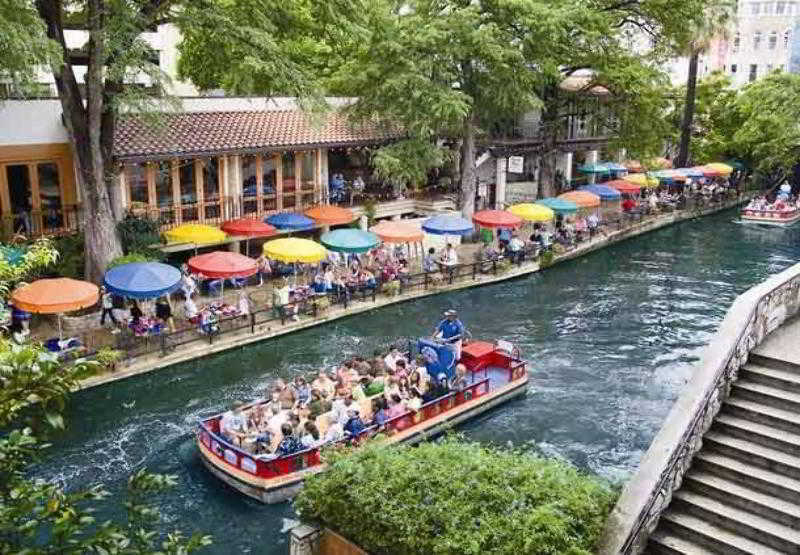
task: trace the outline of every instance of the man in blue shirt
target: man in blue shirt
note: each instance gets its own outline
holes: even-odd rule
[[[461,352],[463,341],[463,337],[466,332],[465,328],[462,322],[457,318],[457,314],[455,310],[447,310],[444,314],[445,318],[439,323],[434,331],[434,337],[441,339],[446,343],[453,345],[455,350],[456,360],[460,360]]]

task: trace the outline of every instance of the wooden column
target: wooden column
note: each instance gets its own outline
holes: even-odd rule
[[[148,207],[152,210],[157,208],[157,200],[155,180],[156,180],[156,163],[147,163],[147,174],[148,196]]]
[[[295,172],[295,206],[300,207],[302,202],[303,194],[303,190],[302,183],[303,179],[302,170],[302,159],[306,153],[304,152],[300,152],[298,157],[298,152],[295,152],[294,162]]]
[[[194,160],[194,176],[196,192],[197,221],[202,222],[205,220],[204,199],[203,183],[204,179],[203,172],[203,160],[198,158]]]
[[[173,159],[170,161],[171,165],[171,178],[173,197],[173,211],[176,225],[182,224],[182,213],[180,185],[179,164],[179,159]]]
[[[276,192],[276,209],[280,212],[283,208],[283,184],[282,161],[282,153],[276,153],[274,155],[276,170],[276,182],[275,186]]]

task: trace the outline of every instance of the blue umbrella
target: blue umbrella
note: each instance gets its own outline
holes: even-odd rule
[[[621,198],[621,194],[618,190],[606,185],[600,184],[592,184],[580,188],[580,190],[592,193],[600,197],[601,200],[608,201],[617,200]]]
[[[422,223],[422,229],[428,233],[438,235],[465,235],[471,233],[474,228],[472,223],[458,215],[445,214],[441,214],[427,219]]]
[[[621,173],[629,171],[625,166],[615,162],[609,162],[601,162],[600,164],[608,169],[612,173]]]
[[[332,251],[348,253],[364,253],[376,247],[380,242],[380,238],[374,233],[358,229],[337,229],[324,234],[319,241],[328,249]]]
[[[563,199],[555,198],[550,198],[538,199],[535,203],[546,206],[557,213],[566,214],[576,213],[578,209],[578,205],[570,201]]]
[[[694,168],[680,168],[675,170],[677,172],[689,178],[703,178],[704,174],[701,170]]]
[[[301,214],[288,212],[286,212],[273,214],[266,218],[266,222],[282,230],[303,230],[313,228],[315,224],[313,220]]]
[[[169,265],[157,262],[136,262],[118,266],[105,273],[104,286],[112,293],[129,298],[140,299],[147,299],[159,297],[175,291],[179,286],[181,279],[181,274],[179,270]]]

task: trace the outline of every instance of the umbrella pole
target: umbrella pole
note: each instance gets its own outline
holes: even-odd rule
[[[224,299],[224,289],[226,278],[223,277],[221,281],[221,290],[220,297]]]
[[[59,341],[62,341],[63,339],[62,323],[61,318],[61,313],[57,313],[57,319],[59,335]]]

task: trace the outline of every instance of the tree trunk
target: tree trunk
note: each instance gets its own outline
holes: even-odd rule
[[[681,126],[681,135],[678,156],[675,167],[686,167],[688,163],[695,107],[696,88],[699,57],[700,53],[699,50],[692,50],[689,62],[689,70],[686,89],[686,94],[684,110]]]
[[[465,120],[463,126],[460,171],[461,169],[460,190],[460,204],[462,215],[470,222],[475,211],[475,201],[477,182],[476,158],[475,154],[476,146],[475,141],[476,129],[474,113],[471,112]]]
[[[37,8],[48,29],[48,36],[61,46],[63,57],[52,69],[59,94],[64,120],[74,151],[79,173],[78,185],[82,202],[85,244],[85,279],[101,284],[107,264],[122,253],[121,243],[116,230],[116,223],[109,193],[109,186],[118,186],[109,171],[113,167],[110,144],[113,138],[103,126],[103,116],[105,112],[103,74],[106,57],[105,28],[105,4],[99,0],[91,0],[88,4],[90,30],[89,49],[89,64],[86,75],[87,104],[83,103],[73,69],[69,61],[61,17],[62,7],[58,1],[37,0]]]
[[[548,148],[540,154],[540,168],[538,194],[539,198],[555,197],[558,193],[556,183],[557,159],[560,152],[554,148]]]

